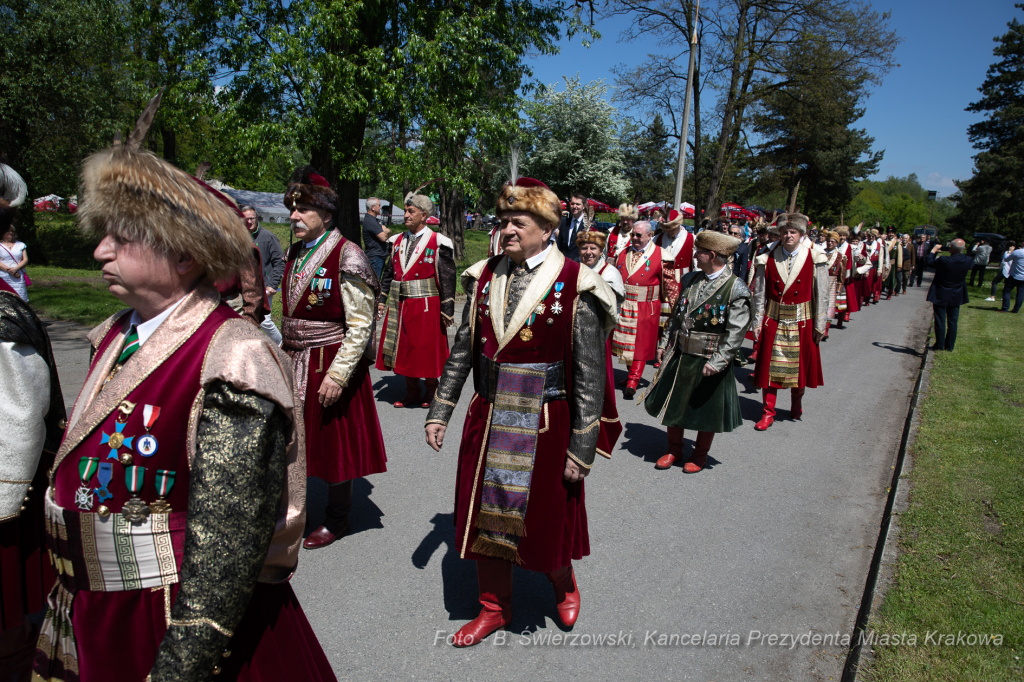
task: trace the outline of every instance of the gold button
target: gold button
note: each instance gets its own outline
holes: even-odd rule
[[[222,653],[222,657],[225,658],[229,658],[232,652],[230,650],[226,650]]]
[[[214,666],[213,669],[213,674],[215,675],[219,675],[221,671],[221,668],[218,666]]]
[[[62,430],[66,429],[67,423],[66,419],[61,419],[58,423],[58,428]]]
[[[20,509],[20,511],[25,511],[26,509],[26,507],[25,506],[21,506]]]

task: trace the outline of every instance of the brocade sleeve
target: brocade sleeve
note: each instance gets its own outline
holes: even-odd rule
[[[438,249],[438,258],[435,265],[436,269],[438,287],[440,295],[440,301],[442,321],[446,327],[454,322],[456,268],[452,249],[446,246],[440,245]]]
[[[374,292],[368,284],[354,276],[342,272],[339,289],[345,311],[346,335],[338,351],[328,370],[328,375],[343,388],[347,386],[369,341],[375,315]]]
[[[435,423],[447,425],[458,403],[462,389],[472,368],[472,331],[470,325],[473,306],[470,297],[465,303],[461,322],[455,338],[453,346],[444,367],[435,396],[428,411],[426,424]],[[463,277],[463,290],[471,296],[475,296],[476,280],[468,277]]]
[[[190,468],[189,500],[180,588],[170,615],[170,625],[159,649],[151,675],[152,682],[188,682],[212,679],[212,669],[218,664],[246,610],[269,549],[285,481],[286,455],[290,424],[285,414],[272,402],[253,393],[241,391],[222,381],[208,385],[198,426],[195,457]]]
[[[751,301],[751,294],[739,277],[734,282],[730,298],[729,309],[726,321],[726,328],[725,337],[720,343],[718,349],[711,357],[708,362],[716,372],[720,372],[730,367],[740,348],[751,323],[752,318]]]
[[[606,378],[605,351],[605,334],[598,302],[590,293],[582,293],[577,300],[573,326],[573,384],[569,402],[571,430],[567,456],[585,469],[590,469],[594,461],[600,428],[600,417],[602,412]]]
[[[766,295],[766,266],[762,264],[756,264],[757,269],[752,283],[753,287],[751,291],[752,298],[753,322],[751,326],[755,338],[759,338],[765,315]]]
[[[814,298],[815,306],[815,330],[822,334],[825,333],[828,323],[829,290],[830,286],[827,261],[820,263],[816,263],[814,269],[814,285],[816,289]]]

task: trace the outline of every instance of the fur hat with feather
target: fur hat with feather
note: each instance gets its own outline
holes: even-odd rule
[[[81,228],[98,239],[108,235],[127,241],[137,241],[164,252],[191,255],[213,281],[231,277],[252,258],[252,240],[236,210],[204,188],[195,178],[141,148],[161,100],[162,90],[148,104],[125,145],[118,145],[91,155],[84,162],[81,175],[81,202],[78,212]]]
[[[286,208],[293,211],[296,204],[303,204],[319,208],[335,215],[339,208],[339,197],[333,190],[326,179],[321,176],[310,164],[296,169],[293,173],[284,196],[283,202]]]

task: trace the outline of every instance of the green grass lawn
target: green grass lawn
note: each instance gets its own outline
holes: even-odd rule
[[[920,405],[921,427],[911,452],[910,505],[901,518],[897,576],[869,627],[880,634],[917,633],[917,646],[875,646],[875,659],[868,663],[861,678],[874,681],[1018,680],[1024,677],[1024,527],[1024,365],[1024,316],[996,312],[999,304],[984,302],[989,287],[969,290],[973,301],[961,309],[956,351],[936,354],[927,395]],[[928,633],[1002,634],[1002,646],[936,645],[924,641]]]
[[[82,269],[86,267],[99,267],[96,263],[84,254],[92,252],[80,235],[71,234],[73,224],[69,216],[56,215],[52,221],[46,221],[45,230],[73,241],[77,250],[70,249],[55,252],[52,244],[47,242],[47,252],[54,263],[80,265],[76,268],[55,265],[41,266],[29,264],[28,269],[33,285],[29,291],[30,304],[40,316],[52,319],[73,321],[86,326],[95,326],[126,306],[107,291],[107,286],[98,269]],[[465,257],[457,266],[457,274],[473,263],[486,257],[488,246],[488,232],[465,231]],[[284,249],[288,249],[290,229],[284,224],[268,224],[264,226],[277,236]],[[282,314],[281,295],[276,295],[273,302],[272,317],[279,326]],[[457,277],[457,293],[462,294],[461,278]]]

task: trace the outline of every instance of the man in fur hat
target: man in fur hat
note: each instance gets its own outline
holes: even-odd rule
[[[447,329],[454,321],[455,271],[453,243],[449,238],[430,229],[425,222],[434,212],[434,204],[428,196],[410,193],[405,202],[405,221],[408,231],[399,233],[388,240],[390,256],[385,265],[380,296],[377,305],[377,316],[382,322],[376,365],[377,370],[391,370],[405,378],[405,396],[393,404],[397,407],[430,406],[448,353]],[[426,394],[421,398],[420,377],[425,378]]]
[[[0,393],[4,397],[0,407],[0,485],[0,604],[0,671],[5,671],[3,680],[26,680],[30,678],[39,629],[27,617],[43,609],[55,576],[45,548],[44,501],[47,474],[63,435],[65,424],[65,408],[49,339],[43,324],[12,287],[0,279]],[[0,234],[12,226],[15,207],[0,197]],[[3,179],[4,167],[0,163],[0,196],[4,195]]]
[[[614,266],[619,256],[629,245],[630,236],[634,223],[639,217],[638,209],[634,204],[623,203],[619,206],[617,214],[618,220],[615,226],[609,231],[605,250],[607,261]]]
[[[754,427],[758,430],[767,430],[775,421],[777,392],[779,388],[790,388],[792,402],[790,417],[798,420],[802,414],[802,397],[806,388],[814,388],[823,384],[819,345],[826,328],[828,304],[828,269],[825,254],[800,241],[807,231],[808,219],[803,214],[790,213],[783,217],[779,243],[768,253],[758,256],[755,262],[756,273],[753,281],[754,331],[757,344],[757,358],[753,380],[755,385],[763,389],[764,404],[762,417]]]
[[[698,473],[706,466],[708,453],[715,433],[730,432],[743,423],[732,365],[752,320],[751,294],[741,279],[728,268],[727,262],[741,242],[738,238],[706,230],[695,239],[694,259],[698,270],[683,276],[681,294],[671,314],[666,332],[658,346],[658,360],[662,365],[646,394],[644,406],[650,415],[661,418],[668,431],[668,452],[655,463],[657,469],[667,469],[683,457],[683,431],[690,428],[697,431],[693,454],[683,465],[684,473]]]
[[[690,272],[693,265],[694,236],[683,228],[683,214],[679,211],[672,209],[667,220],[661,223],[659,232],[654,238],[655,245],[662,250],[662,290],[664,294],[660,323],[663,328],[666,324],[670,313],[679,297],[681,277]]]
[[[386,471],[385,449],[369,374],[370,358],[369,349],[380,284],[360,246],[344,238],[337,229],[338,197],[325,179],[309,166],[296,170],[284,196],[284,205],[291,210],[291,228],[298,241],[289,249],[283,281],[283,347],[291,357],[306,430],[307,473],[330,484],[324,523],[308,536],[302,545],[307,549],[323,548],[348,533],[354,479]]]
[[[664,289],[662,271],[665,260],[662,250],[654,241],[650,222],[640,221],[634,225],[629,249],[621,253],[616,263],[625,284],[626,299],[622,306],[612,339],[612,349],[614,354],[620,357],[621,363],[629,366],[629,373],[623,394],[626,399],[631,399],[635,393],[646,362],[655,358],[660,329],[661,312],[667,299],[667,293]]]
[[[290,585],[304,524],[305,470],[301,413],[295,409],[293,377],[286,355],[259,329],[223,305],[214,285],[250,262],[253,242],[234,211],[191,177],[141,147],[159,101],[159,94],[149,105],[126,144],[94,154],[84,162],[79,219],[84,230],[100,240],[94,254],[112,293],[131,307],[114,315],[90,333],[94,356],[51,470],[45,501],[48,542],[58,576],[38,643],[34,672],[43,680],[151,680],[155,682],[276,678],[285,669],[296,680],[335,680],[334,676]]]
[[[833,317],[837,320],[837,328],[842,328],[846,307],[845,273],[847,268],[845,258],[838,247],[841,239],[837,232],[827,230],[823,233],[826,241],[825,254],[827,258],[829,281],[827,323],[824,338],[827,338]]]
[[[857,292],[857,286],[853,278],[855,265],[852,246],[850,242],[850,227],[841,225],[834,229],[839,238],[837,249],[844,260],[845,268],[843,275],[845,308],[842,312],[842,316],[837,319],[837,327],[841,328],[844,322],[850,322],[852,313],[859,312],[860,308]]]
[[[475,391],[466,415],[459,455],[455,508],[456,544],[460,557],[476,560],[481,613],[454,636],[455,647],[475,645],[495,630],[510,625],[513,565],[544,573],[553,585],[558,619],[571,628],[580,610],[580,597],[571,562],[589,554],[583,480],[594,462],[605,383],[604,339],[615,318],[615,296],[595,271],[565,257],[550,238],[559,221],[559,198],[541,182],[522,177],[513,185],[505,185],[498,200],[504,255],[476,263],[463,274],[463,289],[468,295],[460,328],[425,425],[427,444],[438,451],[471,369]]]

